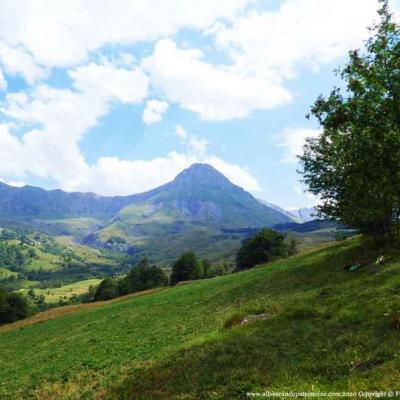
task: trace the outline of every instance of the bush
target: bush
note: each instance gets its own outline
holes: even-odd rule
[[[153,288],[168,285],[168,278],[162,269],[155,266],[150,266],[147,258],[143,258],[138,266],[133,267],[130,271],[124,278],[117,280],[108,277],[103,280],[98,287],[93,297],[93,301],[109,300],[116,297]],[[88,292],[86,299],[92,298]]]
[[[285,235],[270,229],[264,228],[252,237],[246,240],[245,241],[237,254],[236,261],[236,269],[239,270],[248,269],[253,267],[258,264],[270,262],[278,258],[288,256],[288,247],[285,242]]]
[[[141,291],[157,287],[164,286],[168,284],[168,278],[162,269],[156,266],[150,266],[149,262],[147,258],[143,258],[138,266],[132,268],[125,278],[121,279],[118,283],[118,290],[120,295]]]
[[[94,298],[94,301],[101,301],[113,299],[119,295],[117,283],[114,279],[108,277],[104,279],[103,279],[97,288]]]
[[[205,277],[208,278],[212,278],[218,276],[226,275],[231,273],[234,267],[229,263],[224,262],[226,263],[220,263],[212,265],[208,268],[206,274],[205,272]]]
[[[27,317],[29,312],[28,304],[26,299],[22,295],[18,293],[8,292],[0,288],[0,324],[8,323],[16,321]]]
[[[204,274],[202,270],[202,265],[198,260],[194,252],[187,252],[182,254],[180,258],[172,265],[171,284],[174,285],[180,281],[195,280],[201,278]]]

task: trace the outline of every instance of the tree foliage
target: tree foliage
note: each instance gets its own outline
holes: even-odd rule
[[[29,309],[27,301],[25,297],[18,293],[12,292],[8,292],[4,289],[0,288],[0,324],[8,323],[16,321],[28,317]]]
[[[202,265],[194,252],[187,252],[182,254],[178,260],[172,265],[172,273],[170,279],[172,286],[179,282],[184,281],[191,280],[195,280],[203,277],[204,273],[202,269]]]
[[[248,269],[253,267],[258,264],[270,262],[278,258],[288,256],[288,247],[285,241],[286,236],[285,235],[270,229],[264,228],[253,236],[246,240],[245,240],[236,257],[236,269],[239,270]]]
[[[162,269],[156,266],[150,266],[149,262],[147,258],[143,258],[137,266],[132,267],[128,274],[119,280],[108,277],[104,278],[98,286],[93,299],[95,301],[107,300],[124,295],[157,287],[166,286],[168,283],[168,278]]]
[[[320,95],[310,111],[318,120],[323,130],[319,137],[308,139],[301,160],[301,172],[310,191],[321,199],[321,204],[318,208],[319,214],[338,220],[363,232],[379,238],[386,238],[398,232],[400,216],[400,30],[392,20],[387,1],[381,1],[380,22],[371,29],[371,38],[366,42],[365,51],[355,50],[351,52],[349,61],[340,74],[347,89],[334,88],[327,99]]]
[[[119,283],[119,290],[120,294],[126,294],[149,289],[162,286],[166,286],[168,283],[168,278],[162,269],[156,266],[151,266],[147,258],[145,256],[140,262],[138,266],[132,268],[125,278],[122,279]]]
[[[96,292],[94,296],[94,301],[103,301],[112,299],[116,297],[118,297],[119,293],[118,292],[118,287],[117,283],[114,279],[110,277],[106,277],[106,278],[102,280],[97,288]]]

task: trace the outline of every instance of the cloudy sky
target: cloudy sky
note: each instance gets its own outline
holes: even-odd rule
[[[29,184],[72,191],[92,191],[106,195],[129,194],[145,191],[168,181],[184,168],[195,162],[208,162],[233,181],[264,200],[289,208],[311,205],[315,200],[304,193],[296,173],[296,157],[306,136],[318,134],[317,123],[304,117],[314,99],[321,93],[326,93],[338,82],[332,71],[346,60],[348,50],[361,46],[368,35],[367,28],[376,18],[377,0],[135,0],[2,0],[0,11],[0,180],[15,185]],[[393,0],[392,7],[395,12],[400,11],[400,0]]]

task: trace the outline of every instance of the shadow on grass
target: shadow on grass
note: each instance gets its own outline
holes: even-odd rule
[[[307,323],[298,324],[294,323],[286,324],[284,332],[281,321],[261,323],[249,329],[235,328],[236,331],[218,341],[197,346],[181,351],[170,357],[167,361],[131,370],[128,378],[110,392],[108,398],[112,399],[129,400],[133,399],[154,400],[180,399],[191,400],[222,399],[248,399],[247,392],[262,392],[266,390],[295,391],[329,390],[334,391],[385,389],[382,378],[386,373],[385,365],[391,362],[392,358],[388,351],[373,351],[373,345],[366,350],[364,341],[357,341],[357,332],[353,338],[352,351],[345,351],[348,337],[331,338],[328,329],[319,330],[322,317],[309,317]],[[373,342],[379,338],[380,332],[368,332]],[[354,352],[362,352],[363,357],[354,360]]]

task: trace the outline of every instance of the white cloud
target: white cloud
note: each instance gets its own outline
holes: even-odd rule
[[[43,130],[34,129],[25,134],[20,141],[11,131],[10,127],[4,124],[0,124],[0,171],[5,176],[27,177],[31,175],[53,179],[60,188],[71,191],[91,191],[105,195],[124,195],[138,193],[148,190],[172,180],[181,170],[196,162],[205,162],[210,164],[227,176],[230,180],[248,190],[255,191],[259,190],[259,185],[249,172],[237,165],[228,163],[218,157],[206,155],[207,141],[191,134],[187,134],[186,141],[186,151],[180,153],[172,152],[164,156],[148,160],[124,160],[117,157],[101,157],[92,165],[88,164],[81,153],[78,144],[83,132],[97,120],[94,116],[73,126],[74,130],[67,134],[68,127],[48,131],[48,127],[56,127],[55,122],[43,109],[47,107],[38,99],[34,100],[21,96],[18,100],[23,109],[14,106],[13,113],[24,119],[28,123],[38,122],[40,118],[43,125]],[[62,93],[66,96],[64,100],[63,109],[68,110],[72,104],[67,100],[70,93]],[[72,117],[73,113],[70,108],[68,116]],[[60,108],[57,113],[64,115]],[[34,110],[38,110],[37,115]]]
[[[166,112],[169,106],[168,102],[162,101],[154,100],[150,100],[146,102],[146,106],[144,110],[142,118],[144,123],[149,124],[153,124],[161,121],[164,113]]]
[[[183,140],[185,140],[187,138],[188,134],[186,130],[180,125],[178,124],[176,127],[175,134],[180,138]]]
[[[80,137],[90,128],[96,125],[99,118],[107,113],[110,102],[115,101],[132,104],[141,102],[147,94],[148,79],[139,69],[129,70],[94,64],[90,64],[69,72],[69,74],[74,81],[73,86],[78,90],[62,89],[56,89],[44,84],[36,86],[33,90],[27,93],[23,92],[11,93],[6,96],[6,100],[1,109],[3,114],[18,121],[30,124],[38,124],[51,135],[59,136],[64,135],[68,137]]]
[[[361,46],[369,34],[367,28],[378,19],[376,11],[379,7],[378,0],[339,0],[332,2],[317,0],[283,0],[276,11],[261,11],[259,7],[238,16],[231,21],[218,21],[203,33],[208,36],[214,36],[217,46],[229,56],[230,63],[224,65],[206,62],[201,49],[180,48],[170,39],[162,39],[156,43],[153,54],[142,62],[142,66],[150,75],[151,85],[171,102],[180,104],[182,108],[198,113],[204,120],[226,120],[246,117],[254,110],[263,110],[289,103],[292,97],[284,85],[287,80],[295,78],[304,66],[317,73],[321,65],[333,62],[346,55],[350,49]]]
[[[148,80],[146,75],[138,69],[131,69],[117,68],[112,65],[102,65],[90,63],[69,72],[70,77],[74,80],[74,86],[80,91],[84,93],[90,93],[101,98],[117,100],[123,103],[139,103],[147,96]]]
[[[0,91],[2,90],[6,90],[8,85],[7,82],[6,78],[4,76],[3,72],[0,67]]]
[[[283,141],[279,144],[285,148],[285,153],[282,159],[282,162],[290,163],[297,162],[297,156],[302,154],[303,147],[308,137],[317,137],[321,131],[317,129],[297,128],[287,128],[283,133]]]
[[[22,187],[27,185],[27,183],[23,181],[16,181],[4,179],[0,177],[0,182],[2,182],[10,186],[17,187]]]
[[[233,62],[232,69],[239,73],[271,80],[279,81],[292,78],[297,74],[300,67],[306,65],[315,70],[322,64],[334,61],[346,54],[352,48],[361,46],[363,41],[368,37],[367,29],[377,17],[376,11],[379,7],[378,0],[340,0],[332,1],[310,0],[285,0],[276,11],[253,11],[248,14],[237,17],[232,25],[223,27],[219,24],[215,32],[216,43],[229,54]]]
[[[147,98],[151,87],[152,96],[164,99],[147,101],[142,120],[147,123],[159,122],[171,102],[196,113],[204,120],[226,120],[246,117],[254,110],[264,110],[291,102],[291,96],[284,86],[286,80],[294,77],[302,67],[309,66],[315,70],[322,64],[337,60],[351,48],[359,45],[367,35],[366,28],[376,16],[377,0],[339,0],[332,2],[317,0],[285,0],[277,11],[252,11],[239,14],[252,0],[204,0],[153,0],[151,8],[146,0],[120,0],[116,6],[107,0],[60,1],[42,0],[3,0],[0,16],[0,69],[7,75],[18,74],[35,87],[26,92],[8,94],[1,110],[7,122],[0,125],[0,173],[4,176],[27,178],[31,175],[52,179],[65,189],[91,190],[105,194],[127,194],[146,190],[170,180],[182,169],[194,162],[208,162],[241,186],[252,191],[260,190],[258,183],[246,169],[207,154],[207,141],[177,126],[176,133],[186,145],[185,151],[172,153],[149,160],[124,160],[114,157],[101,157],[92,165],[88,164],[79,148],[79,142],[116,103],[139,104]],[[230,64],[216,65],[208,61],[200,49],[179,48],[169,37],[185,27],[213,35],[219,47],[230,56]],[[284,132],[283,146],[287,149],[283,161],[293,162],[301,150],[305,137],[316,135],[319,131],[304,129],[292,129]],[[39,82],[47,77],[52,67],[74,68],[67,72],[73,83],[69,88],[58,89]],[[142,61],[120,49],[141,41],[156,42],[153,53]],[[8,84],[0,71],[0,90]],[[104,47],[111,50],[112,56],[102,57]],[[18,136],[13,132],[14,125],[20,129]],[[87,63],[87,59],[99,61]]]
[[[200,138],[194,135],[191,135],[188,141],[189,148],[192,153],[200,156],[206,153],[208,142],[206,139]]]
[[[49,68],[56,67],[70,67],[85,63],[94,52],[98,52],[108,46],[113,48],[170,37],[184,28],[194,29],[216,37],[218,44],[231,55],[234,62],[233,68],[243,76],[250,77],[293,76],[296,63],[310,63],[314,65],[334,59],[344,54],[352,45],[358,45],[365,36],[366,28],[376,16],[378,0],[338,0],[334,2],[315,0],[283,0],[277,12],[262,11],[255,0],[169,0],[152,0],[150,5],[147,0],[120,0],[117,6],[106,0],[86,0],[82,1],[60,0],[2,0],[0,18],[0,56],[8,74],[20,74],[30,83],[44,78]],[[125,66],[133,62],[132,56],[126,53],[119,59]],[[400,9],[399,0],[391,0],[397,15]],[[251,12],[244,12],[249,5]]]
[[[67,190],[76,191],[93,191],[105,195],[126,195],[143,192],[149,190],[173,180],[176,175],[192,164],[198,162],[208,163],[225,175],[234,183],[250,191],[257,191],[260,189],[257,181],[245,170],[238,165],[228,163],[216,157],[206,157],[202,158],[189,152],[185,153],[171,152],[165,156],[147,160],[123,160],[116,157],[102,157],[93,165],[88,168],[85,174],[76,175],[76,179],[72,179],[64,183],[63,188]]]
[[[202,53],[196,49],[179,49],[171,39],[165,39],[157,42],[153,54],[143,61],[142,67],[150,74],[151,83],[156,89],[160,90],[169,101],[180,104],[183,108],[200,114],[201,118],[207,120],[226,120],[234,118],[244,118],[254,109],[268,109],[291,101],[291,95],[281,86],[270,81],[258,79],[250,76],[244,77],[232,72],[228,67],[216,66],[205,62],[201,59]]]
[[[321,202],[318,196],[313,195],[312,193],[308,192],[307,187],[302,184],[296,183],[293,188],[294,192],[298,195],[300,195],[304,198],[304,202],[302,207],[309,208],[314,207],[320,204]],[[295,211],[299,209],[298,205],[297,207],[287,207],[288,211]]]
[[[0,42],[0,62],[3,66],[6,73],[13,75],[21,75],[29,84],[33,84],[37,81],[47,76],[46,70],[36,64],[33,58],[27,51],[20,47],[10,47],[5,44]]]
[[[209,157],[205,159],[205,162],[211,165],[225,175],[230,181],[243,188],[249,191],[254,192],[260,192],[261,190],[260,186],[256,179],[244,168],[236,164],[231,164],[226,162],[219,158],[215,157]]]
[[[40,85],[28,93],[12,93],[6,96],[6,100],[1,110],[4,115],[25,129],[25,133],[20,140],[10,133],[9,126],[4,125],[1,134],[4,155],[3,166],[0,171],[3,175],[5,170],[15,174],[31,174],[45,178],[53,178],[62,185],[74,179],[80,174],[84,175],[89,168],[79,148],[79,142],[83,135],[96,125],[101,117],[107,114],[111,103],[118,101],[124,103],[134,104],[142,101],[147,94],[147,77],[139,70],[129,70],[102,65],[90,64],[70,72],[70,76],[74,79],[75,90],[53,88],[46,85]]]
[[[97,162],[88,169],[86,174],[76,175],[76,179],[64,183],[63,188],[67,190],[74,190],[93,191],[105,195],[125,195],[143,192],[165,183],[173,179],[182,169],[187,167],[196,160],[185,154],[181,154],[173,152],[163,157],[159,157],[148,160],[123,160],[116,157],[100,157]]]
[[[188,133],[187,130],[178,124],[175,130],[175,135],[179,137],[183,143],[185,143],[187,147],[189,153],[195,156],[200,159],[205,155],[207,151],[207,147],[209,143],[206,139],[200,138],[192,133]]]
[[[90,53],[106,45],[121,44],[126,45],[172,35],[182,28],[204,29],[210,26],[219,18],[231,19],[247,4],[248,0],[204,0],[200,2],[196,0],[154,0],[150,3],[146,0],[121,0],[116,4],[106,0],[85,0],[81,1],[61,0],[56,1],[50,0],[2,0],[0,18],[0,39],[12,47],[22,47],[31,54],[37,63],[47,67],[76,65],[86,61]]]
[[[23,161],[25,154],[23,154],[23,147],[19,140],[15,136],[11,134],[9,127],[5,124],[0,124],[0,171],[3,176],[22,175],[24,174],[25,170],[24,166],[20,163]]]

